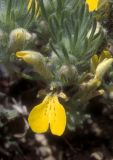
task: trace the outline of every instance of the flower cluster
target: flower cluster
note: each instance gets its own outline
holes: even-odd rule
[[[32,130],[37,133],[42,133],[46,132],[50,128],[51,132],[55,135],[60,136],[64,133],[66,126],[66,120],[67,120],[66,116],[66,112],[62,104],[59,102],[57,93],[48,93],[42,102],[34,107],[30,113],[28,118],[28,122]],[[84,100],[88,100],[95,95],[97,95],[101,92],[96,92],[101,83],[104,76],[109,69],[112,63],[113,63],[113,59],[110,54],[109,52],[103,51],[100,56],[94,55],[91,59],[91,71],[93,74],[93,79],[91,76],[91,79],[87,81],[83,82],[83,81],[79,82],[79,87],[77,86],[79,88],[78,93],[76,93],[80,102],[87,102]],[[38,52],[29,50],[25,50],[21,51],[18,51],[16,54],[17,57],[23,60],[34,67],[35,71],[48,81],[53,82],[54,73],[49,66],[45,56]],[[73,64],[69,65],[67,60],[66,64],[59,66],[61,67],[57,75],[62,77],[61,78],[62,79],[69,79],[73,73],[73,80],[75,76],[78,78],[78,71],[77,73],[76,68]],[[88,5],[89,9],[88,13],[94,11],[98,9],[98,6],[99,0],[86,0],[86,2],[87,3],[83,5],[87,8],[86,5]],[[28,10],[32,9],[33,2],[35,6],[35,12],[38,16],[39,12],[38,5],[38,1],[36,0],[29,0],[28,6]],[[92,37],[92,31],[94,30],[95,34],[95,38],[98,34],[98,32],[95,32],[95,27],[91,27],[91,30],[87,33],[89,33],[87,37],[87,38]],[[65,47],[63,49],[63,44],[62,47],[62,51],[66,51],[67,56],[69,60],[69,54]],[[70,33],[71,39],[72,41],[75,37],[73,38],[73,34],[71,35]],[[60,82],[60,78],[58,77],[57,80],[59,80]],[[68,81],[71,82],[75,83],[75,81]],[[60,24],[56,26],[60,27]],[[69,35],[70,31],[69,33],[68,31],[68,37]],[[86,19],[87,21],[87,17],[86,15]],[[55,22],[57,25],[56,21]],[[99,29],[100,31],[100,26]]]

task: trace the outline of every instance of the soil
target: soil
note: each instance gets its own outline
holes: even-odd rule
[[[38,90],[42,89],[46,86],[43,82],[39,82],[22,79],[20,79],[12,84],[8,78],[2,78],[0,81],[0,111],[4,110],[4,115],[0,121],[0,137],[0,160],[113,160],[113,108],[109,106],[106,106],[101,103],[101,97],[96,98],[91,101],[88,107],[88,112],[90,112],[92,116],[92,120],[86,121],[82,128],[77,128],[76,131],[69,131],[67,130],[63,136],[59,137],[51,135],[49,132],[45,134],[34,134],[28,127],[26,120],[29,113],[25,113],[30,111],[32,107],[42,100],[36,97]],[[6,111],[10,109],[12,112],[15,108],[15,106],[21,108],[21,111],[15,113],[18,116],[14,116],[14,111],[11,119],[10,115],[9,118],[5,117]],[[27,107],[27,111],[24,108]]]

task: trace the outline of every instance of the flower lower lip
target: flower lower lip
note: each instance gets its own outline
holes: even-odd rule
[[[22,58],[28,54],[24,52],[16,52],[16,57],[21,58]]]

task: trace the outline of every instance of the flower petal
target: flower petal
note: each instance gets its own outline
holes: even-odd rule
[[[34,0],[29,0],[27,7],[27,10],[30,11],[32,7],[33,3],[34,3],[35,7],[34,10],[35,8],[35,13],[36,17],[38,17],[40,13],[39,2],[36,0],[32,1]]]
[[[96,78],[101,81],[103,77],[109,69],[111,65],[113,62],[113,58],[109,58],[108,60],[107,58],[105,59],[100,63],[99,64],[96,69],[95,78]]]
[[[92,11],[97,10],[98,2],[100,0],[86,0],[86,4],[87,3],[89,7],[89,11]]]
[[[109,51],[105,50],[100,54],[99,61],[98,63],[102,62],[105,58],[111,58],[112,57]]]
[[[46,96],[43,102],[40,104],[34,107],[30,113],[28,118],[28,122],[30,126],[33,131],[39,133],[43,133],[47,131],[49,126],[48,110],[49,97],[47,96]]]
[[[27,8],[29,11],[32,5],[32,0],[29,0]]]
[[[46,59],[41,53],[34,51],[26,50],[22,50],[24,51],[20,51],[16,52],[16,57],[17,57],[23,60],[34,67],[34,70],[46,79],[46,80],[49,79],[53,78],[53,73],[52,75],[51,69],[48,65],[46,61]]]
[[[44,57],[41,53],[30,50],[22,50],[24,51],[20,51],[16,52],[16,57],[20,58],[21,59],[22,59],[29,64],[34,65],[32,66],[37,66],[38,65],[39,67],[39,64],[43,64],[45,62],[45,58]]]
[[[49,103],[50,107],[50,114],[49,118],[50,122],[50,127],[52,134],[60,136],[61,135],[62,135],[65,129],[66,123],[66,114],[64,108],[59,102],[57,96],[54,95],[52,99],[51,100],[50,105]]]

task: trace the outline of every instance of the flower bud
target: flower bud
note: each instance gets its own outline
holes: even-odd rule
[[[113,58],[109,58],[108,60],[107,58],[100,63],[99,64],[96,69],[95,78],[100,79],[98,80],[102,80],[103,77],[109,69],[111,65],[113,62]]]
[[[77,79],[78,75],[76,67],[73,65],[62,65],[59,71],[59,72],[61,79],[65,79],[67,81],[72,81]]]
[[[48,79],[52,78],[52,74],[50,70],[50,69],[46,63],[45,57],[41,54],[38,52],[26,50],[22,51],[16,52],[16,56],[21,59],[22,59],[26,62],[34,67],[35,71],[45,78]]]
[[[32,35],[26,30],[22,28],[16,28],[18,29],[14,29],[13,32],[12,30],[9,36],[9,45],[8,43],[9,49],[10,51],[15,52],[20,49],[22,49],[25,44],[32,38]]]

